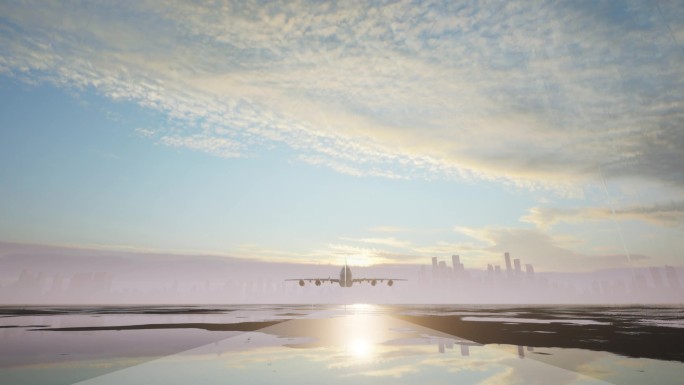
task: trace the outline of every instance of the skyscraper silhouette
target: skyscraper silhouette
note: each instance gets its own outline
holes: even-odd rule
[[[508,252],[505,252],[505,254],[506,270],[508,275],[512,275],[512,269],[510,256]]]
[[[432,267],[433,281],[435,281],[438,277],[438,264],[437,259],[436,257],[432,257]]]

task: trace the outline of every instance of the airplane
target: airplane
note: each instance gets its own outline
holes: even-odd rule
[[[387,278],[352,278],[352,273],[350,267],[345,263],[340,272],[340,279],[324,278],[304,278],[288,279],[284,281],[298,281],[299,286],[304,286],[306,281],[315,283],[316,286],[320,286],[323,282],[333,283],[337,283],[342,287],[351,287],[355,283],[369,282],[372,286],[376,286],[378,282],[382,283],[387,280],[387,286],[393,286],[394,281],[407,281],[407,279]]]

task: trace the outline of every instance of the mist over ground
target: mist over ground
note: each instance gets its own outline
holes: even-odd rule
[[[490,304],[642,304],[683,303],[682,266],[656,266],[627,269],[609,269],[585,272],[537,272],[512,269],[507,271],[503,255],[501,268],[494,270],[470,269],[461,265],[454,270],[450,263],[442,261],[433,266],[427,256],[425,265],[406,264],[400,265],[351,266],[354,278],[371,278],[386,279],[374,286],[369,283],[356,283],[350,288],[342,288],[336,283],[323,282],[317,287],[314,279],[338,278],[341,266],[332,262],[317,264],[276,263],[220,256],[147,253],[5,243],[0,243],[0,304],[215,304],[278,303],[339,303],[434,304],[439,303]],[[285,281],[285,279],[309,279],[302,288],[297,281]],[[386,278],[405,279],[409,281],[394,281],[390,288]]]

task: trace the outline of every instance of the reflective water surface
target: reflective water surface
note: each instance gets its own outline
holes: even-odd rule
[[[637,338],[643,338],[643,347],[659,339],[681,339],[682,308],[580,308],[390,307],[353,305],[349,306],[293,306],[82,308],[0,308],[0,384],[144,384],[319,383],[464,384],[681,384],[684,364],[680,358],[683,347],[659,355],[648,348],[642,357],[628,346]],[[588,340],[563,341],[564,336],[579,336]],[[631,339],[615,339],[627,331]]]

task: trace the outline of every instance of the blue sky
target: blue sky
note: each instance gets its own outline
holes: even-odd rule
[[[141,2],[135,4],[7,3],[0,6],[0,241],[183,252],[204,252],[250,258],[305,262],[350,259],[354,264],[413,263],[458,253],[470,268],[499,262],[506,250],[543,270],[572,270],[681,263],[684,210],[684,49],[684,7],[677,2],[378,2],[338,5],[322,2],[198,2]]]

